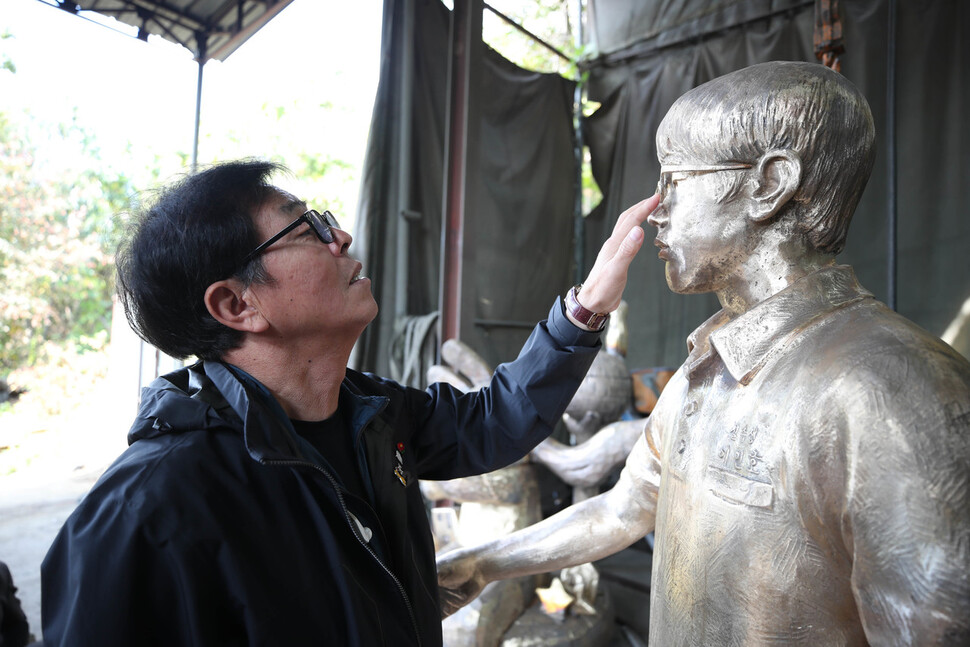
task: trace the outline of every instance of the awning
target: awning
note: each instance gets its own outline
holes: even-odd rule
[[[60,1],[48,3],[82,17],[91,12],[113,18],[136,29],[135,37],[145,41],[152,34],[183,46],[191,51],[200,64],[213,59],[223,61],[293,0],[173,0],[162,2],[150,0],[87,0],[79,2]]]

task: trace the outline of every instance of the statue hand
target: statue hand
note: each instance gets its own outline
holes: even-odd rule
[[[479,568],[479,563],[473,552],[466,549],[458,549],[444,554],[437,559],[437,565],[441,616],[443,620],[476,598],[487,583]]]
[[[593,411],[587,411],[580,420],[567,413],[563,414],[563,422],[568,432],[574,435],[576,444],[581,444],[590,438],[598,431],[604,427],[603,421],[603,417],[599,412]]]
[[[605,313],[612,312],[618,307],[626,284],[629,266],[644,242],[645,235],[640,225],[659,205],[659,195],[655,195],[629,208],[620,215],[611,235],[603,245],[581,291],[579,301],[582,306],[593,312]]]
[[[567,592],[579,601],[583,601],[587,607],[585,611],[589,610],[595,602],[599,586],[599,573],[591,563],[585,563],[579,565],[562,569],[559,576]]]

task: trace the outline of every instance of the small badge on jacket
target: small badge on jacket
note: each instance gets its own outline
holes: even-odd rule
[[[402,442],[398,442],[396,447],[395,456],[397,464],[393,470],[394,474],[405,488],[408,484],[408,475],[403,466],[403,459],[404,445]]]

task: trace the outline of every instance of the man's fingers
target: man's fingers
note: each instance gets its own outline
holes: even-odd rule
[[[626,236],[621,240],[615,252],[603,265],[599,270],[596,277],[589,277],[598,283],[613,284],[619,281],[625,284],[625,279],[628,269],[634,258],[642,247],[645,239],[645,233],[640,226],[636,226],[627,232]]]
[[[629,232],[611,258],[592,270],[586,281],[580,296],[582,305],[595,312],[611,312],[618,306],[625,288],[629,268],[633,259],[643,244],[645,235],[641,227],[636,227]]]
[[[640,224],[655,210],[659,203],[660,195],[654,195],[632,206],[621,214],[609,239],[604,243],[586,280],[579,300],[583,306],[595,312],[612,312],[619,304],[626,283],[628,271],[633,259],[642,247],[646,236]]]
[[[627,235],[623,239],[615,256],[621,257],[621,260],[625,260],[627,265],[637,253],[642,246],[645,238],[645,234],[641,226],[637,225],[628,231]]]
[[[610,238],[604,243],[597,257],[591,274],[601,265],[609,261],[618,251],[632,231],[640,225],[656,208],[659,203],[659,195],[655,195],[632,206],[622,213],[618,219]],[[630,248],[624,250],[629,254]]]
[[[660,199],[660,195],[656,194],[637,203],[629,208],[620,215],[614,228],[614,234],[619,234],[622,236],[633,227],[643,222],[658,206]]]

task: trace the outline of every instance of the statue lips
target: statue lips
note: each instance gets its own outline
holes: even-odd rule
[[[669,260],[667,252],[669,248],[667,244],[658,238],[654,239],[654,245],[661,249],[658,253],[658,258],[666,261]]]

